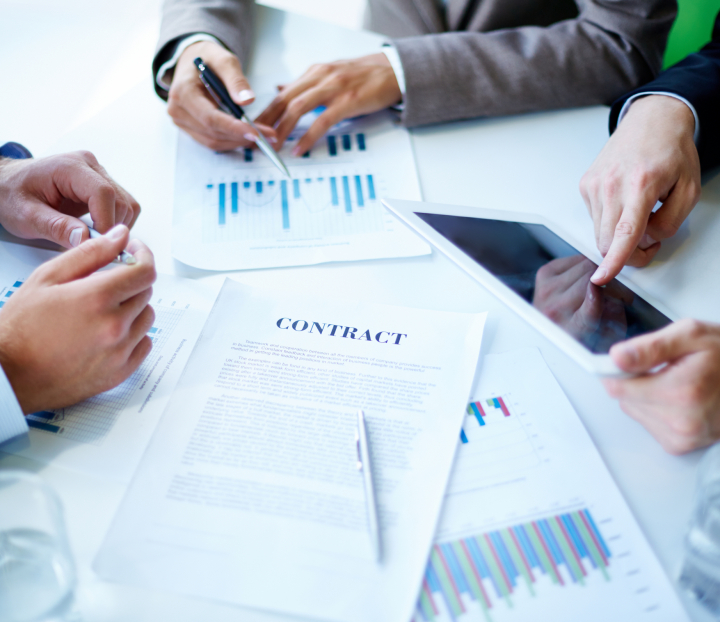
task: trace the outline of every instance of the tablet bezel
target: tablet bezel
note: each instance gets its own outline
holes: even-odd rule
[[[503,221],[543,225],[598,265],[602,259],[596,249],[589,250],[556,224],[541,216],[534,214],[474,207],[459,206],[390,199],[382,199],[383,205],[414,231],[445,255],[589,372],[601,376],[626,376],[624,372],[618,368],[608,354],[594,354],[536,309],[524,299],[415,214],[426,213],[465,217],[485,218]],[[673,321],[677,318],[664,305],[620,275],[616,278],[623,284]]]

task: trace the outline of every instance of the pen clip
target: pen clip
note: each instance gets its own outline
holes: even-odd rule
[[[232,115],[231,111],[224,104],[216,93],[213,88],[202,73],[200,73],[199,76],[203,84],[217,105],[219,109],[228,114]]]
[[[359,429],[356,428],[355,436],[355,440],[357,457],[356,467],[360,472],[363,469],[362,456],[360,444],[360,436]]]

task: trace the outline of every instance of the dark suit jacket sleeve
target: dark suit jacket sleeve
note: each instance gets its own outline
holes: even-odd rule
[[[624,92],[651,79],[659,73],[666,40],[675,15],[675,0],[576,0],[580,14],[575,18],[563,20],[546,27],[528,26],[472,33],[473,20],[466,31],[393,39],[402,62],[406,81],[404,124],[412,126],[483,116],[507,115],[533,111],[610,103]],[[482,0],[476,20],[481,20],[480,12],[493,4]],[[510,5],[517,4],[519,10],[523,3],[498,0]]]
[[[712,41],[699,52],[691,55],[682,61],[663,72],[653,81],[628,93],[613,103],[610,116],[610,133],[615,130],[620,112],[626,101],[633,95],[650,92],[666,92],[678,95],[689,101],[697,112],[700,128],[698,148],[702,170],[706,172],[720,166],[720,14],[714,25]]]
[[[252,45],[253,20],[255,4],[253,0],[165,0],[163,4],[160,34],[153,62],[153,77],[163,63],[172,57],[178,42],[189,35],[201,32],[215,36],[244,63],[248,60]],[[168,93],[155,82],[156,93],[163,99],[167,99]]]

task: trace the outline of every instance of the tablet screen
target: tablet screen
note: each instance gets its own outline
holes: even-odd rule
[[[671,320],[643,299],[616,280],[603,287],[592,284],[590,278],[598,266],[543,225],[448,215],[416,213],[421,219],[595,354],[606,354],[614,343],[669,325]]]

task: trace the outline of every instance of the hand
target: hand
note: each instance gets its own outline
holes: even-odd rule
[[[654,95],[641,98],[634,102],[620,124],[580,183],[580,191],[593,220],[597,245],[604,258],[592,280],[597,285],[605,285],[618,274],[624,265],[646,266],[659,250],[661,241],[674,235],[700,198],[700,162],[693,139],[695,124],[692,112],[686,104],[670,96]],[[651,213],[658,200],[663,203],[661,208]]]
[[[611,396],[619,400],[623,411],[643,425],[661,444],[667,452],[679,454],[709,445],[720,438],[720,325],[690,320],[682,320],[655,332],[616,345],[609,351],[615,363],[624,371],[642,375],[627,379],[605,379],[603,383]],[[663,368],[653,372],[654,367],[667,363]]]
[[[327,109],[319,116],[293,149],[293,154],[299,156],[308,151],[320,137],[334,125],[344,119],[381,110],[401,101],[402,95],[393,70],[385,54],[378,53],[356,59],[312,66],[303,76],[291,84],[280,88],[280,93],[257,119],[261,123],[276,127],[278,147],[282,145],[295,127],[302,116],[322,105]]]
[[[0,312],[0,362],[24,413],[67,406],[112,388],[127,379],[150,352],[152,342],[146,335],[154,320],[154,311],[148,304],[156,276],[153,257],[147,246],[133,240],[127,248],[138,261],[133,265],[119,265],[109,270],[94,272],[110,263],[127,246],[129,231],[124,225],[118,225],[101,238],[90,240],[39,267],[6,303]]]
[[[198,42],[188,47],[179,58],[173,75],[168,100],[168,113],[178,127],[184,130],[198,142],[216,151],[229,151],[237,148],[250,146],[254,143],[256,134],[251,126],[220,110],[200,80],[197,68],[194,64],[194,58],[201,57],[223,82],[234,102],[241,106],[249,104],[254,101],[255,95],[244,75],[238,58],[226,49],[213,42]],[[260,130],[270,142],[275,142],[275,132],[272,128],[258,124]]]
[[[140,214],[140,206],[134,198],[111,178],[90,152],[77,152],[40,159],[16,160],[0,160],[0,224],[13,234],[23,238],[51,240],[65,247],[75,247],[90,237],[86,225],[77,218],[89,212],[95,228],[103,234],[117,224],[124,224],[131,228]]]
[[[538,270],[536,277],[533,305],[546,316],[588,347],[598,352],[606,352],[612,344],[625,337],[627,330],[627,321],[623,305],[632,303],[633,297],[632,292],[617,282],[603,289],[590,282],[590,277],[597,266],[580,254],[553,260]]]

